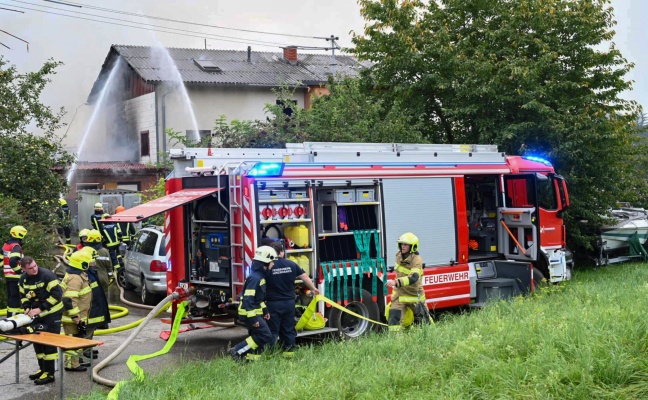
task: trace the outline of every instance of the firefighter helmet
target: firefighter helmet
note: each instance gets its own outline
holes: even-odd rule
[[[80,231],[79,232],[79,238],[86,237],[87,237],[90,230],[86,228],[85,228]]]
[[[88,246],[84,246],[83,248],[78,251],[81,251],[90,254],[92,261],[95,261],[98,256],[98,254],[97,250],[93,248]]]
[[[89,267],[91,262],[93,261],[91,253],[87,251],[80,251],[80,250],[73,253],[67,258],[68,264],[74,268],[82,270],[87,270]]]
[[[64,206],[67,205],[67,201],[66,200],[61,198],[60,200],[59,198],[59,204],[60,206]]]
[[[125,207],[120,205],[121,206],[117,206],[115,211],[117,212],[115,213],[119,213],[125,211],[126,209]]]
[[[100,202],[99,202],[95,204],[94,207],[95,210],[103,210],[103,204]]]
[[[277,253],[272,247],[268,246],[261,246],[256,249],[253,259],[266,263],[269,263],[277,259]]]
[[[18,225],[11,228],[10,233],[11,236],[18,239],[23,239],[27,234],[27,229],[20,225]]]
[[[102,219],[109,218],[111,215],[109,213],[106,213],[102,214]]]
[[[414,253],[418,251],[419,241],[418,237],[412,233],[408,232],[402,235],[401,235],[397,241],[399,249],[400,251],[400,245],[403,244],[407,244],[412,246],[410,250],[413,254]]]
[[[100,232],[97,230],[90,230],[87,235],[87,239],[85,240],[89,243],[93,243],[95,242],[97,243],[101,242],[102,238]]]

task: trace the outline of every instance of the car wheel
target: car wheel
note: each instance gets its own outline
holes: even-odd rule
[[[118,285],[126,290],[131,290],[135,288],[136,286],[127,281],[126,274],[124,268],[122,267],[117,270],[117,283]]]
[[[145,277],[142,275],[140,279],[141,285],[141,301],[143,304],[150,305],[156,305],[156,296],[147,289],[145,281]]]

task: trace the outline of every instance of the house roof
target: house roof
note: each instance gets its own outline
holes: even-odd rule
[[[185,84],[194,85],[251,86],[275,87],[282,83],[292,86],[298,85],[326,83],[329,76],[333,75],[332,56],[325,54],[298,54],[298,62],[290,62],[284,59],[283,53],[276,52],[250,52],[250,62],[248,62],[248,51],[177,48],[162,48],[146,46],[112,45],[98,77],[93,86],[88,101],[92,101],[101,88],[104,79],[108,77],[110,71],[120,57],[148,83],[155,84],[167,81],[177,81],[179,76]],[[347,55],[336,55],[335,73],[345,76],[356,76],[361,68],[364,68],[371,64],[359,63],[354,57]],[[217,70],[209,72],[201,68],[196,61],[205,61]],[[177,67],[177,73],[172,65],[172,63]]]

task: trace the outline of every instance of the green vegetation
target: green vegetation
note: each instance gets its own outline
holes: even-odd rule
[[[259,398],[295,399],[311,398],[324,399],[582,399],[633,399],[648,398],[648,321],[645,315],[648,305],[648,270],[645,264],[628,264],[577,273],[572,282],[546,288],[536,296],[494,303],[480,311],[445,315],[434,326],[416,327],[397,337],[383,333],[353,341],[332,341],[324,344],[300,347],[292,361],[270,356],[256,363],[238,364],[224,357],[208,362],[189,362],[184,368],[163,373],[139,383],[129,382],[120,392],[120,399],[164,398],[201,399],[221,397],[246,399]],[[85,399],[104,398],[105,394],[97,391]]]

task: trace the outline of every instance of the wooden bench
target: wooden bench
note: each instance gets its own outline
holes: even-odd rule
[[[1,333],[0,337],[4,337],[12,339],[16,341],[16,383],[19,383],[19,351],[20,341],[28,342],[57,347],[58,351],[58,364],[60,375],[59,380],[60,394],[59,398],[64,400],[64,364],[63,351],[91,348],[97,346],[103,345],[103,342],[47,332],[38,332],[29,334],[11,334]],[[89,361],[92,363],[92,356]]]

